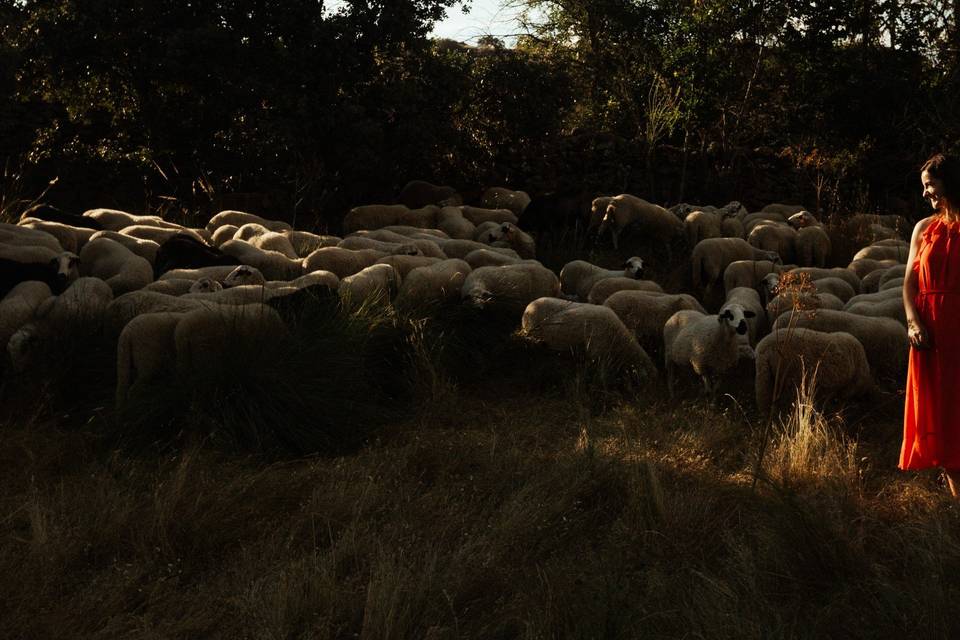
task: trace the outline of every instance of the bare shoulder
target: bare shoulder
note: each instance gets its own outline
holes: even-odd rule
[[[936,219],[936,215],[931,215],[917,222],[912,235],[912,239],[915,241],[923,232],[930,224],[932,221]]]

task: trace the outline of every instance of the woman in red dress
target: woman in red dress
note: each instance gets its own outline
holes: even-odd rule
[[[960,329],[960,196],[960,159],[949,155],[937,154],[930,158],[920,170],[924,196],[936,212],[917,223],[912,236],[903,289],[903,298],[911,346],[907,379],[904,418],[904,438],[898,467],[904,470],[943,467],[951,494],[956,498],[960,489]]]

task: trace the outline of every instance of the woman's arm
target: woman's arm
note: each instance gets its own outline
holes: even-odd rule
[[[918,290],[918,279],[914,267],[914,263],[917,258],[921,234],[934,217],[931,216],[920,221],[916,224],[912,235],[903,284],[903,300],[908,330],[908,336],[912,347],[921,348],[928,346],[926,329],[920,321],[919,314],[916,308],[915,301]]]

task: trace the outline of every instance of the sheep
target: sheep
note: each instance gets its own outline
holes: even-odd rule
[[[797,262],[800,266],[825,267],[831,251],[831,241],[825,230],[820,226],[804,226],[796,232],[794,240],[795,253]]]
[[[642,291],[647,291],[657,293],[664,293],[659,284],[651,280],[645,280],[622,277],[613,277],[611,278],[604,278],[596,281],[589,291],[586,301],[592,304],[602,304],[612,295],[617,292],[633,290]]]
[[[479,249],[484,249],[496,252],[519,261],[520,258],[516,251],[505,247],[495,247],[471,240],[437,239],[436,242],[447,258],[455,258],[464,259],[466,255]]]
[[[561,290],[567,294],[576,295],[580,301],[586,301],[593,286],[602,279],[617,277],[625,277],[639,280],[643,276],[644,266],[643,260],[636,255],[625,261],[621,269],[607,270],[582,260],[569,261],[561,270],[560,275]]]
[[[401,213],[409,210],[405,205],[389,205],[373,204],[360,206],[350,209],[344,218],[342,224],[343,233],[347,234],[364,229],[377,229],[397,224]]]
[[[836,277],[842,279],[848,283],[855,292],[861,292],[861,278],[854,272],[847,268],[841,267],[828,268],[808,267],[798,267],[787,270],[787,273],[793,274],[797,276],[804,274],[811,280],[815,280],[830,277]]]
[[[862,316],[843,311],[821,309],[814,312],[800,311],[780,316],[773,326],[773,330],[789,327],[806,328],[824,332],[847,332],[854,336],[862,344],[871,370],[875,379],[901,380],[906,372],[910,346],[905,327],[892,318]]]
[[[489,221],[500,223],[508,222],[515,225],[518,221],[517,216],[509,209],[502,208],[498,209],[491,209],[464,205],[460,208],[465,218],[476,225]]]
[[[397,273],[393,267],[387,264],[374,264],[356,273],[341,279],[338,289],[339,296],[347,307],[358,307],[364,304],[371,304],[389,302],[399,288],[400,282]]]
[[[520,258],[525,259],[531,259],[535,258],[536,250],[534,239],[515,225],[510,223],[502,223],[492,234],[493,243],[498,243],[503,242],[511,248],[516,251]]]
[[[518,219],[530,204],[531,200],[530,196],[524,191],[516,191],[501,187],[490,187],[483,194],[481,198],[481,206],[490,209],[505,209],[510,210]]]
[[[531,262],[510,265],[483,267],[474,270],[465,278],[461,293],[461,299],[469,305],[486,309],[500,309],[508,313],[520,315],[529,303],[540,297],[557,297],[560,291],[560,283],[553,272],[539,264]]]
[[[739,287],[749,287],[759,291],[761,280],[770,273],[782,273],[783,267],[771,261],[765,260],[737,260],[727,265],[723,272],[724,290],[726,296],[733,289]]]
[[[126,405],[132,385],[139,380],[147,380],[166,372],[172,372],[174,363],[171,354],[175,353],[174,333],[177,325],[186,314],[185,312],[158,312],[142,314],[131,319],[123,328],[118,338],[115,401],[115,408],[121,412]]]
[[[831,277],[813,280],[812,283],[817,293],[828,293],[840,299],[844,304],[856,294],[852,287],[847,281],[840,278]]]
[[[875,317],[884,317],[891,318],[896,320],[906,327],[907,324],[905,310],[903,303],[902,295],[893,295],[893,296],[875,301],[867,300],[861,300],[847,306],[844,310],[850,313],[859,315]],[[896,293],[901,293],[898,289],[894,288],[888,290]]]
[[[682,237],[684,232],[684,224],[662,207],[629,194],[621,194],[613,198],[608,206],[598,230],[598,237],[602,237],[609,228],[614,248],[618,248],[619,237],[628,226],[634,226],[646,239],[662,242],[669,242],[678,237]]]
[[[792,310],[802,310],[825,309],[842,310],[845,304],[838,298],[830,293],[802,291],[787,289],[774,297],[766,306],[768,322],[772,325],[780,315]]]
[[[466,254],[463,259],[474,269],[484,266],[500,266],[520,262],[519,257],[513,257],[497,251],[493,249],[476,249]]]
[[[299,290],[294,286],[268,287],[263,284],[245,284],[226,288],[216,291],[190,293],[183,295],[181,299],[188,302],[198,302],[201,306],[220,305],[241,305],[257,303],[265,303],[275,298],[282,297],[294,293]]]
[[[304,271],[309,272],[319,270],[330,271],[342,279],[358,272],[388,255],[384,252],[370,249],[358,250],[352,250],[339,247],[324,247],[313,252],[303,259],[302,263]]]
[[[475,225],[464,217],[462,212],[457,206],[446,206],[441,209],[437,216],[437,227],[446,233],[450,238],[461,239],[473,239],[476,229]]]
[[[897,288],[891,288],[885,290],[869,293],[863,293],[852,297],[845,303],[844,310],[849,310],[850,307],[861,302],[868,302],[873,303],[895,298],[902,298],[902,290]]]
[[[218,228],[225,225],[233,225],[239,228],[246,224],[251,223],[259,224],[272,231],[282,232],[292,230],[291,226],[285,222],[269,220],[253,214],[234,210],[224,210],[213,216],[205,226],[206,230],[214,234]]]
[[[599,229],[605,215],[607,208],[614,198],[607,196],[600,196],[592,200],[591,205],[590,214],[586,230],[588,234]]]
[[[722,222],[721,217],[717,214],[700,210],[694,210],[687,214],[684,220],[684,224],[688,245],[692,247],[696,245],[699,241],[707,238],[722,237]]]
[[[216,266],[236,266],[242,262],[236,257],[225,253],[220,249],[208,245],[191,236],[183,235],[177,235],[170,238],[159,247],[153,264],[155,277],[160,278],[166,273],[172,270],[183,269],[192,269]]]
[[[742,221],[745,231],[748,234],[757,226],[764,224],[786,224],[787,218],[782,215],[774,213],[765,213],[759,212],[757,213],[751,213],[745,216]]]
[[[156,265],[156,259],[159,252],[160,245],[152,240],[145,240],[122,234],[121,232],[106,230],[94,232],[88,239],[88,241],[103,237],[108,238],[123,245],[133,253],[148,260],[152,265]]]
[[[787,223],[799,231],[800,229],[810,227],[822,227],[822,225],[809,211],[803,210],[787,217]]]
[[[63,250],[76,253],[98,231],[90,228],[70,226],[62,223],[30,218],[21,218],[18,226],[48,233],[56,238]]]
[[[894,290],[898,290],[902,291],[903,284],[905,278],[901,277],[889,280],[880,285],[878,291]]]
[[[285,235],[299,258],[303,258],[319,248],[331,246],[336,246],[341,239],[340,237],[329,235],[320,235],[305,231],[294,230],[284,232]]]
[[[252,246],[265,251],[272,251],[283,255],[293,260],[300,260],[301,258],[286,235],[283,233],[269,231],[254,237],[248,241]]]
[[[223,375],[223,362],[234,361],[247,350],[252,351],[262,349],[264,344],[272,344],[289,334],[278,312],[266,304],[249,304],[245,305],[221,305],[201,308],[188,312],[176,325],[174,336],[176,367],[179,376],[184,379],[212,379],[216,374]]]
[[[493,244],[494,240],[493,236],[495,231],[499,229],[501,223],[491,221],[487,221],[476,225],[473,237],[470,239],[485,244]]]
[[[44,231],[6,223],[0,223],[0,244],[27,245],[43,247],[54,253],[60,253],[66,250],[55,237]]]
[[[138,290],[118,296],[111,301],[106,308],[105,315],[108,328],[118,334],[127,323],[135,317],[144,313],[167,312],[184,312],[191,311],[213,303],[200,298],[186,298],[190,293],[179,296],[170,295],[161,292],[145,290]]]
[[[158,216],[140,216],[117,210],[100,208],[86,211],[81,215],[94,219],[106,230],[120,231],[128,227],[138,225],[145,225],[157,228],[180,230],[185,229],[180,225],[166,221]]]
[[[422,228],[398,224],[396,225],[389,225],[382,228],[382,231],[386,231],[402,235],[416,239],[428,239],[432,240],[441,239],[451,239],[443,230],[436,229]]]
[[[879,225],[892,230],[906,230],[911,228],[908,222],[903,216],[892,214],[888,215],[868,214],[854,214],[846,220],[847,224],[861,228],[861,229],[868,228],[873,225]]]
[[[888,268],[875,270],[866,275],[861,282],[861,293],[870,293],[878,291],[882,281],[883,283],[893,279],[905,276],[906,264],[899,264]]]
[[[437,219],[440,208],[434,205],[428,205],[423,208],[402,210],[397,218],[396,224],[401,225],[428,229],[435,228],[437,224]]]
[[[43,246],[33,245],[13,245],[0,243],[0,296],[5,296],[19,283],[33,280],[45,283],[55,293],[62,293],[70,283],[76,280],[79,274],[79,257],[73,253],[61,251],[57,252]]]
[[[249,241],[254,238],[270,232],[268,228],[262,224],[254,222],[250,222],[242,225],[237,228],[233,236],[233,239]],[[234,225],[225,225],[229,227]]]
[[[292,259],[278,252],[261,250],[242,240],[231,240],[224,243],[220,248],[222,252],[237,259],[242,263],[258,268],[266,278],[273,280],[289,280],[298,277],[305,272],[300,260]]]
[[[87,243],[80,254],[80,275],[97,277],[105,281],[111,288],[115,296],[139,289],[154,281],[154,270],[149,261],[135,254],[124,245],[105,237],[101,237]]]
[[[102,225],[96,220],[82,215],[68,213],[64,212],[53,206],[43,203],[39,203],[29,208],[21,214],[19,222],[22,223],[28,219],[32,219],[58,223],[72,227],[89,229],[95,232],[103,229]]]
[[[406,255],[420,255],[442,259],[448,257],[434,241],[399,236],[405,239],[401,242],[386,242],[368,237],[351,235],[340,241],[336,246],[352,250],[371,249],[387,253],[395,253],[400,252]],[[411,246],[415,251],[411,253]]]
[[[620,291],[613,294],[602,303],[614,311],[628,329],[633,333],[640,343],[649,353],[660,353],[663,345],[663,331],[666,321],[676,312],[684,310],[693,310],[706,315],[705,309],[694,297],[687,294],[661,294],[645,291]]]
[[[191,269],[174,269],[166,272],[159,277],[157,281],[163,281],[173,279],[183,279],[196,280],[205,277],[222,282],[238,265],[215,265],[217,266],[202,267]]]
[[[861,280],[873,271],[880,269],[885,269],[905,262],[905,260],[884,259],[880,260],[867,258],[861,258],[850,262],[846,268],[856,273]]]
[[[394,227],[394,229],[401,229],[405,231],[402,232],[386,228],[371,230],[360,230],[347,235],[332,246],[339,246],[343,240],[354,238],[358,238],[392,244],[406,244],[411,242],[416,239],[425,239],[418,236],[425,230],[412,227]],[[437,240],[432,236],[427,239],[433,243]]]
[[[772,213],[781,215],[785,218],[798,212],[806,210],[804,205],[775,203],[765,205],[761,210],[760,213]]]
[[[395,303],[396,308],[408,310],[428,309],[435,305],[459,301],[460,295],[465,279],[472,269],[468,263],[459,259],[449,259],[411,270],[404,278],[398,292]]]
[[[158,245],[162,244],[174,236],[183,235],[189,236],[198,242],[206,244],[202,237],[197,233],[191,230],[184,228],[163,228],[150,225],[133,225],[124,228],[118,232],[124,235],[141,240],[150,240],[157,243]]]
[[[50,288],[46,283],[37,281],[25,281],[14,286],[0,301],[0,349],[5,349],[8,341],[13,334],[33,318],[37,310],[45,300],[49,299],[53,294]]]
[[[905,263],[909,253],[909,247],[905,242],[901,245],[890,246],[886,245],[872,245],[862,248],[854,255],[853,260],[855,261],[863,259],[882,260],[895,260],[901,263]]]
[[[179,296],[190,293],[220,290],[224,287],[219,281],[205,277],[196,280],[190,279],[176,279],[158,280],[143,287],[142,291],[152,291],[175,296]]]
[[[788,224],[771,224],[758,225],[748,232],[747,239],[748,243],[760,249],[776,252],[784,262],[793,262],[796,251],[796,243],[797,231]]]
[[[614,369],[631,368],[647,378],[655,378],[656,368],[648,355],[613,311],[607,307],[569,301],[551,297],[540,297],[530,302],[524,310],[521,320],[521,335],[543,342],[548,348],[557,351],[572,351],[586,356],[589,360]]]
[[[323,270],[315,270],[291,281],[268,281],[263,284],[267,289],[284,289],[290,287],[297,289],[297,290],[315,286],[323,286],[329,288],[332,292],[338,289],[340,280],[334,273]]]
[[[462,196],[452,187],[435,185],[429,182],[421,180],[411,180],[401,189],[398,199],[400,203],[412,209],[420,208],[429,205],[438,205],[442,202],[449,205],[462,205]]]
[[[416,268],[428,266],[442,261],[442,258],[437,258],[419,255],[390,255],[377,259],[374,264],[388,264],[395,268],[402,282],[405,279],[410,271]]]
[[[216,229],[212,234],[211,239],[214,246],[219,247],[226,241],[234,238],[239,229],[236,225],[225,224],[218,227]]]
[[[266,279],[261,271],[255,267],[248,265],[239,265],[227,274],[222,280],[222,284],[224,288],[228,288],[251,285],[265,285]]]
[[[774,263],[781,263],[780,257],[776,252],[759,249],[740,238],[710,238],[700,242],[694,247],[691,258],[693,282],[695,287],[704,290],[709,288],[719,281],[727,267],[734,262],[744,260],[767,260]]]
[[[724,304],[717,315],[700,315],[693,311],[680,311],[685,320],[680,322],[668,320],[664,328],[664,349],[668,390],[671,398],[676,398],[677,367],[691,368],[703,383],[704,390],[715,400],[722,374],[736,365],[742,354],[739,336],[745,336],[748,331],[747,319],[754,317],[754,312],[746,309],[736,303]]]
[[[756,349],[756,368],[755,389],[757,406],[763,416],[770,414],[778,395],[788,388],[794,389],[800,386],[803,374],[810,376],[816,371],[816,396],[821,399],[836,395],[846,398],[874,391],[874,383],[863,346],[852,334],[844,332],[826,333],[804,328],[779,328],[761,340]]]
[[[754,316],[748,316],[748,326],[747,339],[750,346],[754,348],[760,338],[767,333],[766,309],[762,302],[759,294],[755,289],[747,287],[736,287],[727,293],[726,304],[737,304],[745,310],[752,312]]]

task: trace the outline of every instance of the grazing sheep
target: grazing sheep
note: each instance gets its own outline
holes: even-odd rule
[[[795,253],[797,263],[802,266],[825,267],[831,251],[831,241],[825,230],[820,226],[804,226],[796,232],[794,240]]]
[[[166,272],[157,279],[163,281],[173,279],[183,279],[196,280],[205,277],[221,282],[239,265],[216,265],[218,266],[201,267],[193,269],[174,269]]]
[[[370,265],[375,264],[378,260],[387,256],[385,252],[370,249],[360,250],[352,250],[339,247],[324,247],[313,252],[302,261],[304,271],[309,272],[320,270],[330,271],[342,279],[359,272]]]
[[[149,284],[142,289],[144,291],[152,291],[175,296],[180,296],[188,293],[205,292],[220,290],[224,287],[220,282],[207,277],[204,277],[196,280],[188,279],[175,279],[159,280]]]
[[[782,328],[776,330],[761,340],[756,349],[756,371],[755,388],[757,405],[762,415],[768,415],[778,398],[778,392],[786,391],[793,398],[805,371],[808,376],[816,375],[816,397],[822,400],[835,395],[846,398],[870,392],[875,388],[863,346],[852,334],[844,332],[826,333],[803,328]]]
[[[460,207],[464,217],[475,225],[490,221],[498,223],[508,222],[515,225],[518,221],[517,216],[509,209],[504,208],[496,209],[490,209],[465,205]]]
[[[859,250],[853,257],[853,261],[864,259],[881,260],[894,260],[901,263],[905,263],[909,253],[909,247],[906,242],[899,245],[870,245]]]
[[[220,248],[222,252],[237,259],[243,264],[253,266],[260,270],[267,279],[274,280],[291,280],[303,274],[304,270],[300,260],[292,259],[278,252],[261,250],[242,240],[231,240],[224,243]]]
[[[417,310],[428,310],[437,305],[459,301],[461,292],[465,279],[472,269],[468,263],[459,259],[448,259],[426,266],[416,268],[409,272],[403,280],[397,295],[395,307],[410,311]]]
[[[205,300],[185,297],[192,294],[186,294],[179,296],[170,295],[156,291],[138,290],[118,296],[109,303],[104,313],[109,328],[118,334],[127,323],[135,317],[144,313],[167,312],[184,312],[193,310],[204,306]]]
[[[266,279],[261,271],[255,267],[248,265],[239,265],[229,272],[222,280],[223,288],[231,288],[240,286],[255,285],[265,285]]]
[[[656,378],[656,368],[648,355],[613,311],[607,307],[569,301],[551,297],[542,297],[530,302],[524,310],[521,321],[521,332],[524,336],[541,341],[550,349],[558,351],[570,351],[584,355],[592,362],[615,369],[632,368],[649,378]]]
[[[122,234],[140,240],[150,240],[160,245],[164,243],[174,236],[183,235],[191,237],[197,241],[206,244],[202,237],[197,233],[191,230],[184,228],[165,228],[148,225],[133,225],[124,228],[118,232]]]
[[[889,280],[880,285],[878,291],[895,290],[903,291],[902,290],[904,279],[905,278],[901,277]]]
[[[492,249],[478,249],[471,251],[465,255],[463,259],[474,269],[485,266],[502,266],[508,264],[514,264],[520,262],[520,258],[511,256],[491,248]]]
[[[204,228],[211,233],[215,233],[218,228],[225,225],[232,225],[239,228],[246,224],[253,223],[259,224],[272,231],[280,232],[293,230],[291,226],[285,222],[268,220],[254,214],[233,210],[224,210],[213,216]]]
[[[40,305],[54,294],[46,283],[37,281],[25,281],[14,286],[0,301],[0,350],[5,349],[8,341],[13,334],[33,318]]]
[[[175,353],[175,344],[174,335],[177,324],[186,314],[182,312],[159,312],[142,314],[131,319],[123,328],[118,338],[117,355],[117,379],[115,395],[115,406],[118,411],[123,409],[128,399],[131,388],[138,381],[152,379],[165,372],[173,372],[174,364],[171,354]]]
[[[787,224],[775,224],[771,223],[758,225],[748,232],[747,239],[748,243],[760,249],[775,252],[785,262],[793,262],[795,258],[797,230]]]
[[[88,240],[99,231],[84,227],[74,227],[61,223],[31,218],[21,218],[17,226],[45,232],[56,238],[63,250],[77,253]]]
[[[781,215],[785,218],[798,212],[806,210],[804,205],[775,203],[771,203],[763,207],[760,213],[772,213]]]
[[[286,235],[287,234],[268,231],[249,239],[249,244],[261,250],[279,253],[293,260],[300,260],[301,258]]]
[[[475,230],[472,239],[477,242],[480,242],[484,244],[493,244],[494,240],[494,234],[500,227],[501,223],[490,221],[486,221],[475,226]]]
[[[322,270],[318,270],[306,274],[289,282],[285,281],[268,281],[263,285],[269,289],[284,289],[290,287],[298,290],[320,285],[328,288],[332,291],[337,291],[340,280],[334,273]]]
[[[510,248],[516,251],[520,258],[525,259],[531,259],[535,258],[536,250],[534,239],[515,225],[510,223],[502,223],[493,233],[491,237],[494,243],[504,243]]]
[[[163,228],[177,230],[184,230],[182,226],[174,223],[168,222],[157,216],[140,216],[117,210],[99,208],[85,211],[82,215],[95,220],[105,230],[121,231],[125,228],[138,225],[144,225],[156,228]]]
[[[764,224],[786,224],[786,217],[782,215],[774,213],[761,213],[751,213],[744,217],[742,221],[746,233],[748,234],[757,226]]]
[[[428,266],[442,261],[442,258],[437,258],[419,255],[389,255],[384,257],[377,259],[374,264],[389,264],[396,270],[401,279],[401,281],[405,279],[410,271],[416,268]]]
[[[515,313],[519,316],[530,302],[541,297],[557,297],[560,291],[559,281],[553,272],[537,263],[531,262],[525,262],[511,265],[484,267],[473,270],[465,279],[461,292],[461,298],[466,304],[485,309],[499,309],[509,313]]]
[[[645,291],[622,291],[614,293],[602,304],[614,311],[624,324],[649,353],[660,353],[664,342],[663,333],[664,326],[669,318],[678,311],[691,310],[706,314],[705,308],[693,297],[687,294],[661,294]]]
[[[848,310],[852,306],[861,302],[867,302],[874,303],[880,301],[896,298],[902,298],[902,289],[896,288],[891,288],[875,292],[859,294],[851,298],[845,303],[844,310]]]
[[[592,304],[602,304],[613,294],[620,291],[645,291],[657,293],[664,293],[659,284],[651,280],[643,280],[625,277],[620,277],[604,278],[597,281],[591,288],[587,297],[586,301]]]
[[[899,264],[888,268],[875,270],[866,275],[861,282],[861,293],[872,293],[878,291],[881,283],[904,276],[906,267],[906,264]]]
[[[398,199],[400,203],[411,209],[421,208],[430,205],[462,205],[462,198],[454,187],[437,185],[421,180],[411,180],[401,189]]]
[[[806,328],[823,332],[848,332],[863,344],[865,354],[875,379],[902,380],[906,373],[910,346],[905,327],[894,319],[882,317],[869,317],[836,310],[821,309],[814,312],[800,311],[781,315],[773,325],[774,330],[789,327]]]
[[[761,283],[764,277],[772,273],[780,274],[784,267],[771,261],[765,260],[737,260],[727,265],[723,273],[725,295],[735,288],[740,287],[748,287],[760,291]]]
[[[524,191],[516,191],[501,187],[490,187],[483,194],[481,198],[481,206],[490,209],[505,209],[509,210],[518,218],[520,217],[531,202],[530,196]]]
[[[216,229],[211,235],[211,241],[214,246],[218,247],[228,240],[234,239],[235,236],[239,229],[236,225],[223,225],[216,228]]]
[[[462,212],[457,206],[446,206],[441,209],[437,216],[437,227],[451,238],[458,239],[473,239],[476,231],[476,226],[464,217]]]
[[[20,217],[20,224],[29,219],[39,220],[58,223],[72,227],[89,229],[93,231],[99,231],[103,229],[102,225],[96,220],[82,215],[68,213],[64,212],[57,208],[47,204],[39,203],[27,209]]]
[[[221,249],[209,246],[193,237],[184,235],[175,235],[159,246],[153,263],[155,277],[160,278],[169,271],[183,269],[193,269],[216,266],[227,266],[232,267],[240,264],[240,260],[236,257],[224,253]]]
[[[807,267],[790,268],[787,272],[796,276],[800,276],[805,273],[809,279],[814,281],[818,279],[829,277],[836,277],[842,279],[848,283],[856,293],[861,291],[861,278],[854,272],[849,269],[842,267],[827,268]]]
[[[691,247],[695,246],[698,242],[706,238],[723,237],[722,228],[722,220],[720,215],[714,213],[701,210],[694,210],[687,214],[684,220],[684,226],[688,244]]]
[[[241,305],[259,303],[266,303],[275,298],[281,297],[295,293],[298,289],[292,286],[268,287],[263,284],[246,284],[221,289],[217,291],[188,293],[181,297],[187,302],[194,301],[208,306],[212,304],[219,305]]]
[[[746,232],[743,223],[739,218],[733,217],[722,218],[721,225],[721,236],[724,237],[745,238]]]
[[[728,266],[733,262],[745,260],[767,260],[774,263],[781,263],[779,255],[774,252],[756,248],[746,241],[740,238],[710,238],[700,242],[694,247],[691,258],[693,283],[696,288],[705,290],[711,287],[720,280]]]
[[[407,255],[421,255],[434,258],[443,259],[447,257],[435,241],[399,236],[405,239],[401,242],[387,242],[367,237],[352,235],[345,238],[335,246],[354,250],[371,249],[391,254],[400,253]]]
[[[108,238],[123,245],[133,253],[148,260],[153,265],[155,265],[160,245],[154,241],[135,238],[116,231],[105,230],[94,232],[87,241],[103,237]]]
[[[684,224],[664,208],[629,194],[621,194],[613,198],[608,206],[598,230],[598,237],[602,237],[609,229],[614,249],[618,248],[619,237],[627,227],[634,227],[644,238],[652,241],[669,243],[678,237],[682,237],[684,232]]]
[[[607,208],[613,199],[613,197],[605,196],[600,196],[592,200],[589,219],[587,223],[587,234],[598,230],[605,216]]]
[[[386,205],[374,204],[372,205],[364,205],[352,208],[345,216],[342,225],[343,233],[348,234],[360,230],[367,230],[378,229],[392,225],[397,225],[401,214],[409,210],[405,205]]]
[[[346,307],[358,307],[363,304],[376,304],[389,302],[396,293],[400,285],[399,277],[395,269],[388,264],[374,264],[356,273],[344,278],[339,282],[338,292]]]
[[[850,262],[847,268],[857,274],[861,281],[871,272],[880,269],[885,269],[903,263],[903,260],[886,259],[880,260],[866,258],[862,258]]]
[[[5,223],[0,223],[0,244],[19,245],[40,246],[45,248],[54,253],[60,253],[65,250],[57,239],[47,232],[26,227]]]
[[[434,205],[428,205],[421,208],[402,211],[398,216],[396,224],[426,229],[431,229],[437,227],[437,219],[440,208]]]
[[[567,294],[575,295],[582,301],[586,301],[592,288],[596,283],[605,278],[624,277],[634,279],[642,279],[644,268],[643,260],[635,255],[625,261],[621,269],[604,269],[583,260],[577,260],[569,262],[561,269],[560,276],[561,290]]]
[[[800,229],[810,227],[822,227],[822,225],[809,211],[803,210],[791,215],[787,219],[787,223],[799,231]]]
[[[328,235],[320,235],[305,231],[293,230],[284,233],[297,255],[302,259],[317,249],[329,246],[336,246],[341,239],[340,237]]]
[[[431,240],[442,239],[451,239],[446,233],[438,229],[421,228],[397,224],[399,225],[390,225],[382,228],[380,231],[395,233],[416,239],[427,239]],[[370,233],[372,236],[376,230]]]
[[[154,281],[154,269],[148,260],[135,254],[124,245],[105,237],[101,237],[87,243],[80,254],[80,275],[100,278],[109,285],[115,296],[142,288]]]
[[[468,254],[479,249],[484,249],[497,252],[516,260],[520,259],[519,255],[514,250],[504,247],[495,247],[471,240],[437,239],[436,242],[447,258],[453,258],[464,259]]]
[[[72,253],[52,250],[44,246],[32,245],[11,245],[0,242],[0,296],[5,296],[19,283],[27,281],[39,281],[45,283],[55,293],[63,292],[68,285],[78,278],[79,257]]]
[[[237,228],[234,234],[233,239],[249,241],[254,238],[270,232],[268,228],[262,224],[258,223],[246,223]],[[234,225],[225,225],[229,227]]]
[[[874,317],[884,317],[891,318],[896,320],[906,327],[907,324],[905,310],[903,303],[902,295],[894,295],[890,297],[881,299],[875,301],[862,299],[852,304],[847,305],[844,310],[853,314]],[[899,289],[888,289],[896,294],[901,293]]]
[[[671,398],[676,398],[677,367],[692,369],[700,378],[707,394],[715,400],[722,374],[736,365],[741,356],[740,340],[737,336],[745,336],[749,330],[747,320],[755,314],[734,302],[723,306],[717,315],[704,315],[694,316],[695,311],[681,311],[685,320],[680,322],[668,320],[664,327],[664,348],[668,390]]]
[[[825,309],[842,310],[845,304],[837,297],[829,293],[802,291],[788,289],[776,295],[766,306],[768,322],[772,325],[780,315],[793,310],[804,310]]]
[[[845,280],[835,277],[815,279],[812,283],[817,293],[828,293],[840,299],[844,304],[856,294],[851,285]]]

